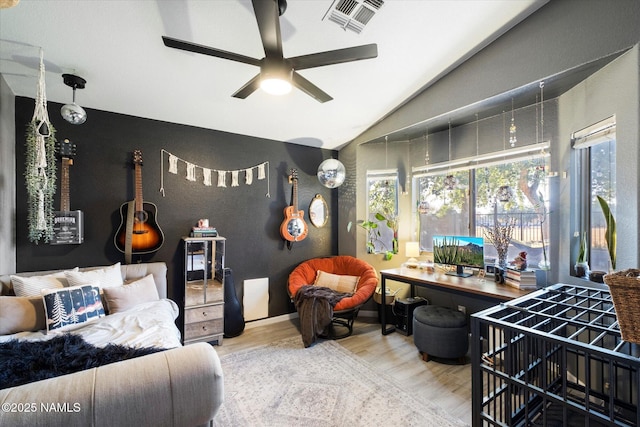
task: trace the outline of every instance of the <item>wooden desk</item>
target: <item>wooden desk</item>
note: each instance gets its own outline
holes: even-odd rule
[[[411,297],[415,296],[415,286],[429,288],[456,293],[468,296],[473,296],[498,303],[504,301],[508,301],[526,295],[533,290],[520,290],[504,284],[499,284],[494,281],[492,276],[480,280],[475,276],[464,278],[452,276],[437,272],[433,273],[428,273],[420,269],[404,268],[381,270],[381,291],[383,296],[386,295],[386,280],[389,279],[409,284],[411,287]],[[382,334],[387,335],[396,329],[392,326],[387,329],[385,308],[384,307],[381,311]]]

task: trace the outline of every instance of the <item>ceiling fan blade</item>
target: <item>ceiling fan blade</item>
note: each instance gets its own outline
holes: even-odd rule
[[[333,98],[308,80],[302,76],[298,73],[294,71],[292,74],[292,84],[301,90],[318,101],[322,103],[332,100]]]
[[[353,47],[317,53],[288,58],[289,62],[295,70],[305,69],[335,64],[355,61],[373,58],[377,57],[377,44],[370,44]]]
[[[232,96],[237,98],[244,99],[258,89],[260,85],[260,74],[258,74],[243,86],[235,92]]]
[[[281,34],[279,18],[278,0],[252,0],[254,10],[265,54],[267,58],[283,58],[283,54]]]
[[[202,45],[165,36],[162,37],[165,46],[181,50],[207,55],[257,66],[261,66],[261,60],[235,53]]]

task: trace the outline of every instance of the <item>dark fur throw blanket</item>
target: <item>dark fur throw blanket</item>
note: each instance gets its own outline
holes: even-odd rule
[[[315,341],[317,337],[326,334],[325,329],[330,325],[333,315],[333,307],[342,299],[352,294],[337,292],[329,288],[312,285],[303,285],[297,292],[294,298],[294,302],[299,315],[300,320],[301,334],[305,348],[311,346]]]
[[[70,334],[64,334],[45,341],[27,341],[13,340],[0,344],[0,389],[7,388],[75,372],[153,353],[164,350],[160,348],[134,348],[111,344],[101,348],[87,343],[81,336]]]

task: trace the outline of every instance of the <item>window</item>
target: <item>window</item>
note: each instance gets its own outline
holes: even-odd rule
[[[485,258],[496,258],[497,252],[485,235],[485,230],[497,222],[504,223],[509,219],[515,222],[507,259],[512,260],[522,251],[526,252],[529,266],[536,268],[548,258],[549,231],[548,210],[549,193],[545,162],[549,145],[545,142],[475,158],[456,160],[457,166],[455,170],[442,171],[446,164],[432,165],[414,169],[415,206],[417,211],[420,245],[422,250],[432,251],[432,235],[471,235],[485,238]],[[455,187],[448,186],[448,176],[455,178]],[[441,171],[435,172],[425,171],[430,167]],[[500,190],[506,194],[501,198]]]
[[[541,266],[543,261],[548,260],[548,239],[549,235],[548,208],[548,181],[544,163],[541,159],[527,159],[475,169],[476,219],[476,236],[485,237],[485,230],[497,222],[503,225],[512,220],[514,226],[506,260],[512,260],[521,252],[527,252],[527,263],[532,269]],[[485,258],[497,258],[497,253],[491,242],[485,238]]]
[[[432,239],[434,235],[469,235],[469,171],[456,171],[430,175],[418,176],[416,182],[418,198],[417,207],[420,224],[420,232],[419,237],[421,250],[433,251],[433,244]]]
[[[597,198],[598,195],[607,202],[614,217],[616,212],[616,152],[615,115],[596,124],[572,134],[573,146],[576,151],[576,159],[578,175],[576,192],[578,199],[577,206],[581,207],[575,234],[578,240],[582,232],[586,232],[588,252],[587,257],[590,270],[609,271],[611,267],[609,254],[605,236],[606,228],[605,218]],[[576,262],[574,255],[572,263]]]
[[[398,178],[397,170],[367,171],[367,221],[360,225],[368,232],[367,241],[367,249],[369,253],[390,252],[397,253],[397,240],[398,224],[397,217],[398,213],[397,209],[398,201],[397,197],[398,193]]]

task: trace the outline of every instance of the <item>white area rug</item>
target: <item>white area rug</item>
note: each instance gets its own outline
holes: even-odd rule
[[[303,426],[307,427],[318,426],[381,426],[385,425],[406,426],[465,426],[463,422],[448,415],[439,407],[406,391],[388,376],[375,372],[370,365],[333,341],[320,341],[308,348],[304,348],[300,337],[286,339],[255,349],[225,355],[221,357],[225,386],[225,400],[214,420],[214,426]]]

